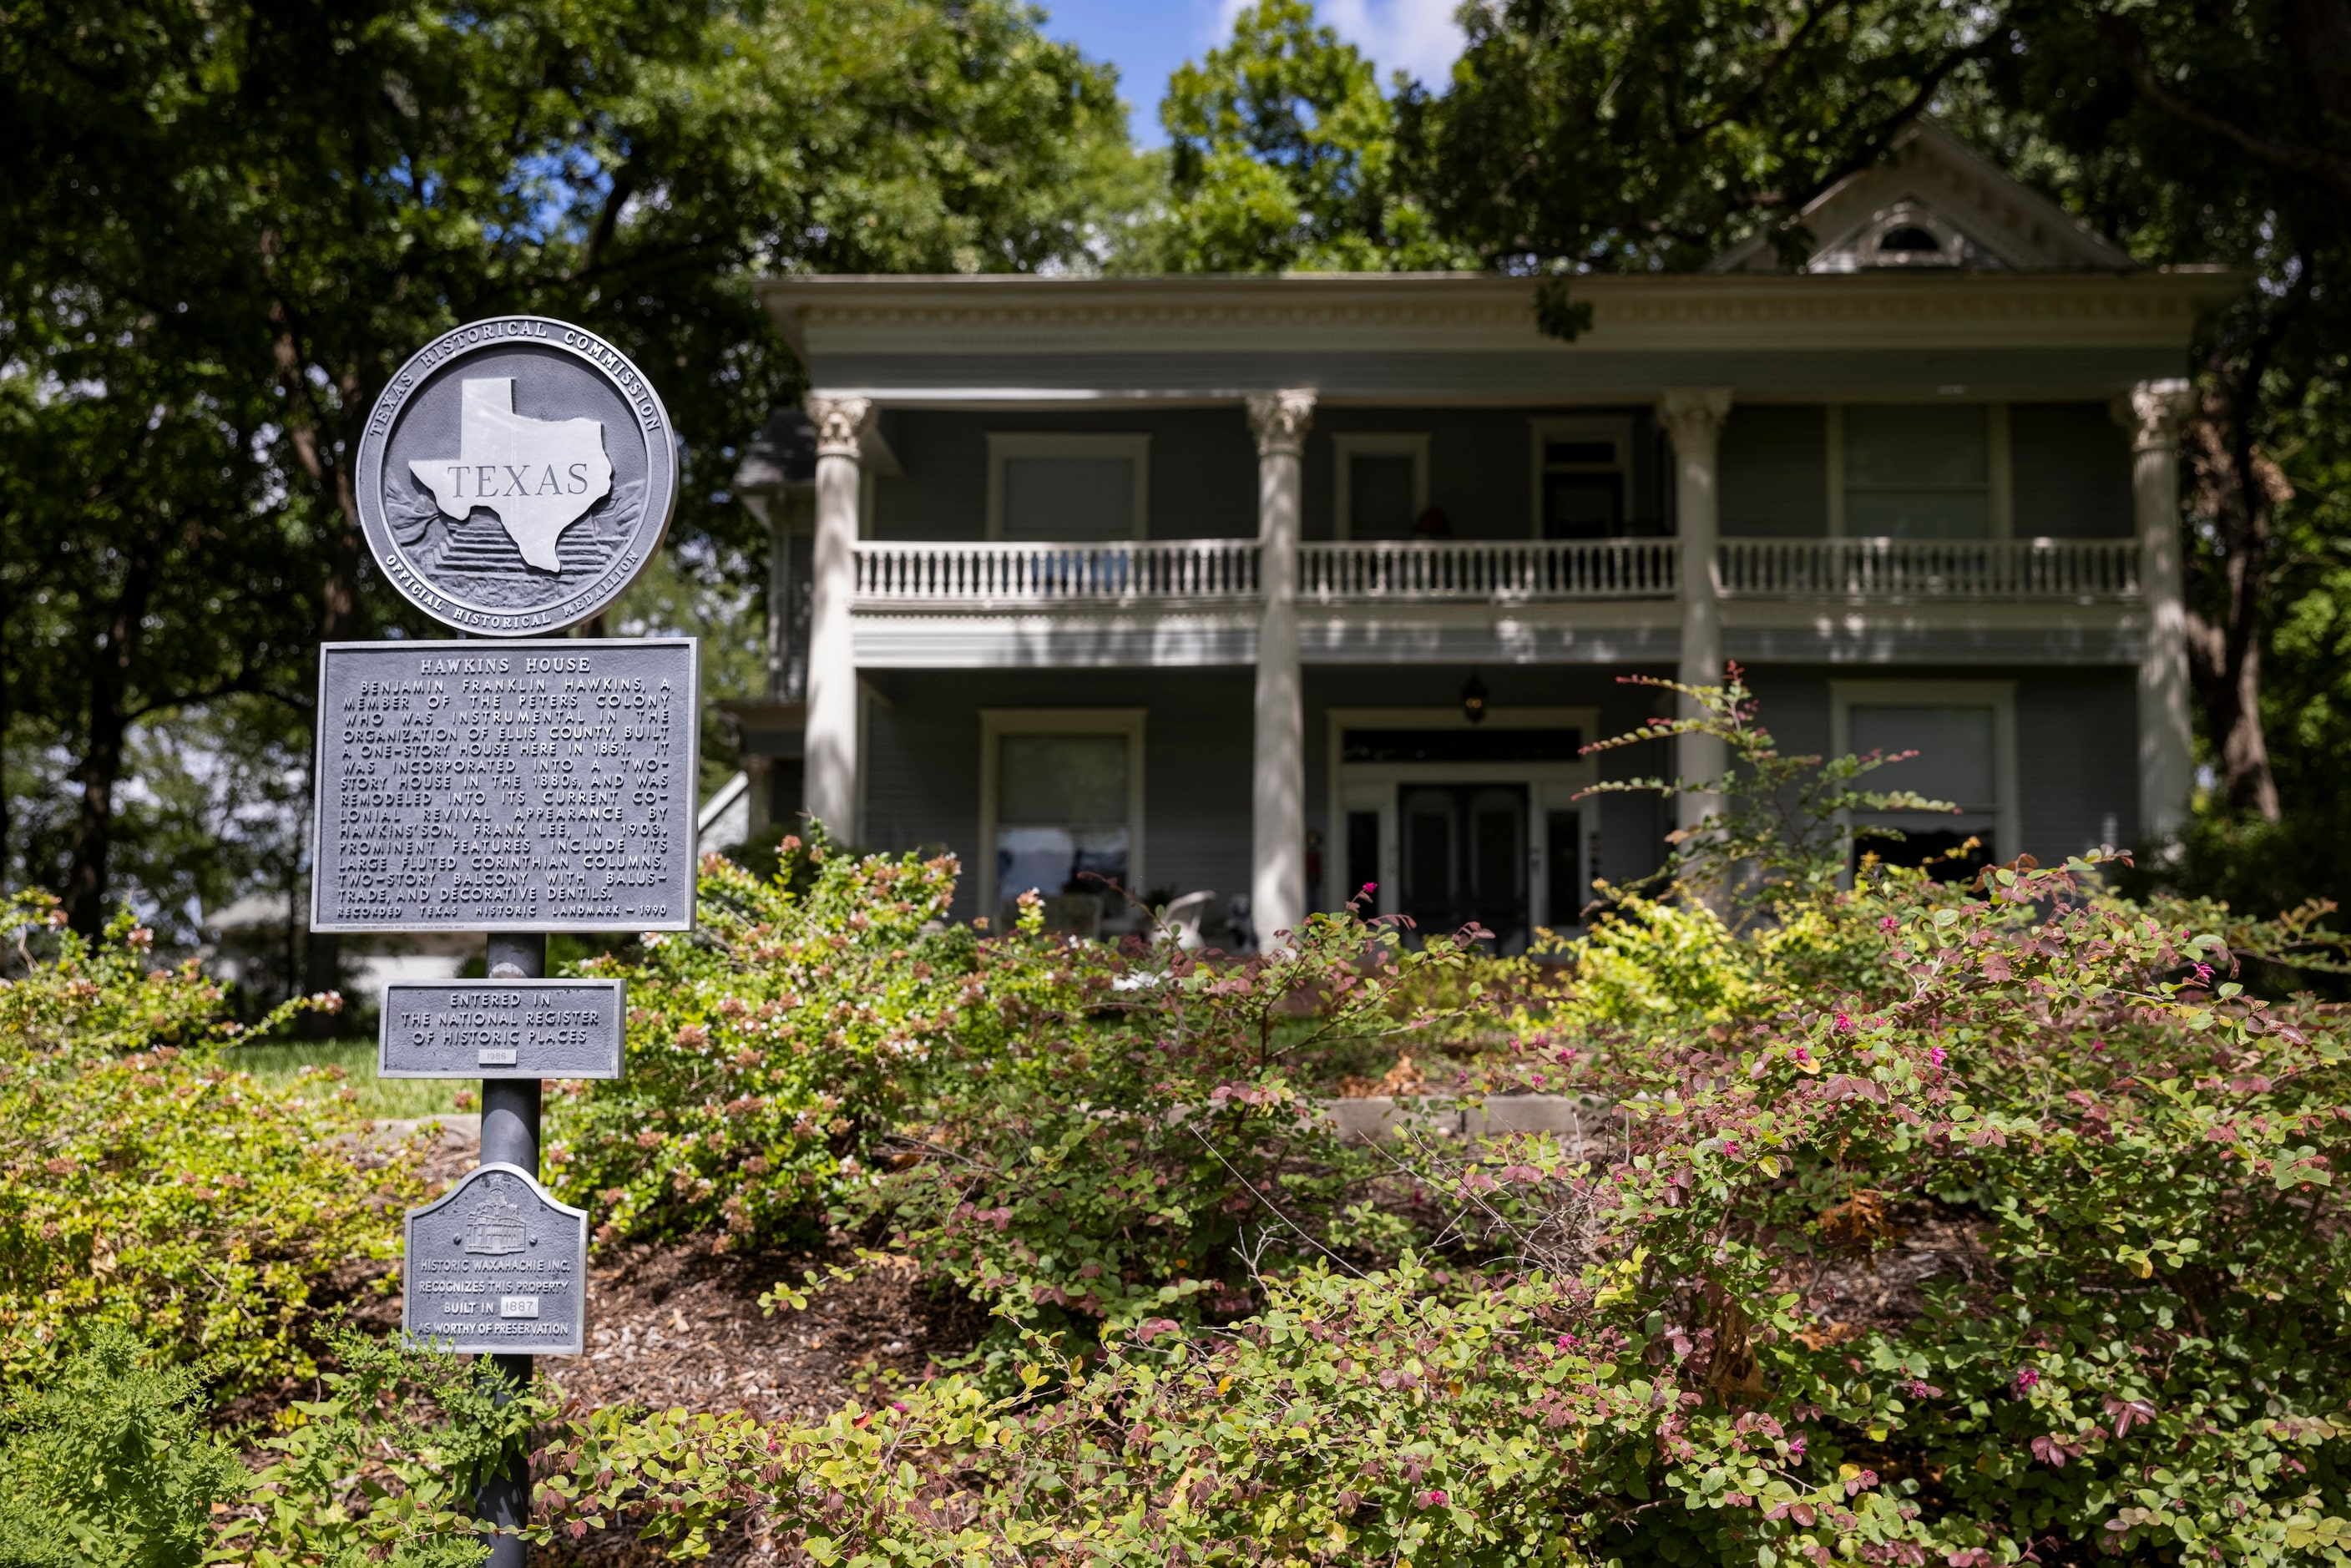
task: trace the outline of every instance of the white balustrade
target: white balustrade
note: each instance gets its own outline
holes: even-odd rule
[[[862,603],[899,602],[939,609],[1024,604],[1122,604],[1143,601],[1254,601],[1258,592],[1257,545],[1247,538],[1091,543],[1021,542],[861,543],[857,548],[857,597]]]
[[[1676,591],[1677,549],[1674,539],[1352,541],[1308,543],[1300,548],[1300,599],[1312,602],[1470,601],[1489,602],[1553,601],[1672,597]]]
[[[2140,594],[2139,546],[2132,539],[1753,538],[1722,538],[1717,559],[1724,594],[1750,598],[1956,599],[1980,601],[2108,601],[2136,598]]]

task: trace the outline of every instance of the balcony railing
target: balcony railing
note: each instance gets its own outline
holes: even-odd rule
[[[1677,591],[1677,541],[1663,538],[1575,541],[1345,541],[1301,545],[1298,594],[1309,602],[1430,601],[1529,602],[1670,597]]]
[[[1259,591],[1258,549],[1254,539],[1207,539],[1070,544],[1043,542],[862,543],[856,548],[856,595],[863,603],[904,603],[936,609],[1008,606],[1255,600]]]
[[[2138,546],[2128,539],[1974,540],[1868,538],[1792,539],[1726,538],[1719,545],[1719,568],[1724,593],[1738,597],[1893,600],[1940,599],[2077,601],[2137,598],[2140,591]]]

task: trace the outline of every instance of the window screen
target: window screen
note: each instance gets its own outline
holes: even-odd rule
[[[1991,534],[1989,413],[1981,405],[1855,405],[1844,410],[1844,473],[1846,533],[1855,537],[1980,538]]]
[[[1134,462],[1124,456],[1006,456],[1002,461],[1002,519],[1006,538],[1040,540],[1085,541],[1131,538],[1134,531]]]

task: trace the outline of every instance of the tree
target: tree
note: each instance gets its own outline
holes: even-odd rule
[[[0,34],[0,230],[12,237],[0,269],[1,358],[26,444],[53,449],[59,472],[109,473],[142,504],[62,509],[42,528],[80,531],[76,561],[105,561],[122,637],[83,658],[100,612],[78,568],[48,553],[50,587],[8,580],[12,601],[68,585],[76,622],[46,664],[9,651],[9,691],[39,685],[51,732],[76,747],[86,800],[74,853],[74,920],[87,927],[108,896],[109,800],[120,772],[110,669],[163,606],[194,602],[230,563],[172,543],[187,517],[240,540],[279,537],[266,591],[236,585],[257,616],[302,616],[308,642],[421,625],[372,574],[360,542],[350,464],[373,397],[407,354],[449,325],[486,313],[532,309],[578,319],[625,347],[657,379],[684,441],[682,536],[735,539],[749,527],[726,488],[737,448],[792,387],[793,370],[747,287],[749,272],[804,269],[982,271],[1085,260],[1099,194],[1119,178],[1126,152],[1110,73],[1038,34],[1036,13],[1008,0],[782,0],[697,7],[549,0],[99,4],[27,0]],[[255,482],[233,500],[212,465],[124,435],[155,400],[144,384],[175,366],[205,366],[215,427],[248,443]],[[307,647],[223,665],[172,637],[176,685],[138,698],[127,721],[234,685],[308,702]],[[340,955],[323,936],[311,948],[313,984],[332,984]],[[85,720],[67,727],[54,692],[70,685]],[[114,358],[106,377],[77,368],[102,347]]]
[[[2249,268],[2259,280],[2205,332],[2197,361],[2200,410],[2189,434],[2193,670],[2225,809],[2274,821],[2282,810],[2265,730],[2262,670],[2287,564],[2276,556],[2278,512],[2293,490],[2277,462],[2314,383],[2340,384],[2345,319],[2338,312],[2351,197],[2351,0],[2253,0],[2230,6],[2147,5],[2126,0],[2021,0],[1988,6],[1929,0],[1510,0],[1464,10],[1468,41],[1450,93],[1419,107],[1405,130],[1416,181],[1442,228],[1499,267],[1545,277],[1537,308],[1545,329],[1570,337],[1582,326],[1572,281],[1581,272],[1689,268],[1758,230],[1791,253],[1804,242],[1798,214],[1812,197],[1882,154],[1903,128],[1929,109],[2151,264],[2210,260]]]
[[[1436,235],[1426,207],[1403,186],[1397,136],[1400,113],[1420,90],[1399,73],[1393,99],[1381,94],[1374,65],[1328,26],[1317,26],[1311,0],[1261,0],[1237,16],[1231,43],[1174,72],[1160,114],[1170,137],[1164,209],[1144,226],[1144,242],[1130,265],[1176,271],[1247,272],[1300,268],[1350,271],[1439,268],[1475,264],[1475,256]]]

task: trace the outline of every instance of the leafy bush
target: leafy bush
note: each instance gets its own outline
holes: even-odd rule
[[[333,1077],[315,1075],[270,1088],[227,1066],[227,1046],[247,1033],[222,1017],[220,990],[188,964],[170,970],[145,967],[146,934],[124,916],[95,945],[61,931],[54,962],[26,962],[23,975],[0,984],[0,1375],[54,1372],[87,1332],[105,1323],[125,1327],[183,1357],[204,1356],[235,1386],[313,1371],[303,1338],[311,1307],[346,1264],[364,1268],[397,1258],[399,1212],[420,1197],[416,1150],[387,1150],[361,1158],[367,1126]],[[29,895],[13,905],[13,925],[47,925],[47,901]],[[253,1034],[284,1023],[289,1006]]]
[[[202,1428],[201,1379],[184,1368],[156,1368],[131,1335],[109,1327],[64,1364],[48,1387],[18,1395],[0,1414],[0,1563],[9,1568],[184,1568],[201,1562],[213,1538],[214,1511],[243,1496],[247,1473],[230,1445]]]

